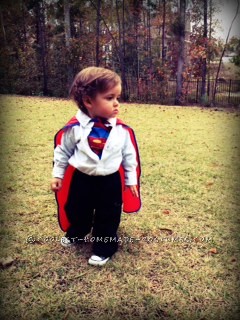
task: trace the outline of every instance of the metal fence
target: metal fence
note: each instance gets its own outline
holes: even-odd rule
[[[138,102],[155,103],[170,105],[175,104],[176,88],[176,80],[159,81],[155,79],[151,80],[142,79],[138,80],[131,78],[127,78],[127,94],[128,100],[133,102],[138,101]],[[223,106],[240,106],[240,80],[234,80],[218,79],[217,88],[215,98],[215,104]],[[188,105],[201,103],[201,90],[202,80],[192,80],[190,81],[185,81],[183,85],[183,90],[182,103]],[[215,81],[212,79],[207,81],[206,88],[207,95],[206,104],[211,104],[213,101],[213,96]]]

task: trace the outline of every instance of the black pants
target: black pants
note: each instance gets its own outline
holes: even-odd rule
[[[118,250],[118,244],[117,231],[119,226],[122,208],[122,189],[120,176],[118,172],[105,176],[90,176],[75,170],[70,187],[68,200],[65,209],[71,226],[67,232],[67,237],[77,237],[81,239],[91,231],[93,227],[92,235],[93,243],[93,253],[99,256],[110,257]]]

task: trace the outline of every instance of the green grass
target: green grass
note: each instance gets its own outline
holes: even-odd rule
[[[122,104],[121,118],[134,128],[138,140],[142,162],[142,210],[136,215],[123,214],[119,234],[122,239],[119,251],[104,268],[88,266],[87,261],[91,253],[91,243],[69,249],[62,248],[58,241],[63,234],[58,227],[54,194],[48,189],[51,177],[54,133],[76,113],[76,107],[68,100],[9,96],[1,98],[1,184],[0,188],[1,210],[1,298],[0,318],[24,320],[70,320],[83,319],[118,320],[123,319],[135,320],[174,319],[178,320],[211,319],[239,319],[239,313],[239,193],[239,144],[240,138],[238,113],[229,109],[223,110],[203,109],[195,107],[171,107],[147,105]],[[36,239],[35,243],[26,243],[30,235]]]

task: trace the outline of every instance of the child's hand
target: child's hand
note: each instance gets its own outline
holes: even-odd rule
[[[127,185],[126,188],[130,188],[131,192],[134,197],[139,197],[139,195],[138,190],[136,185]]]
[[[60,190],[62,186],[62,179],[58,178],[53,178],[50,185],[51,186],[51,190],[54,192],[56,192]]]

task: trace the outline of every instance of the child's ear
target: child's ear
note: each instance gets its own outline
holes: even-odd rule
[[[91,98],[87,96],[86,95],[83,99],[83,102],[85,106],[87,109],[92,107]]]

